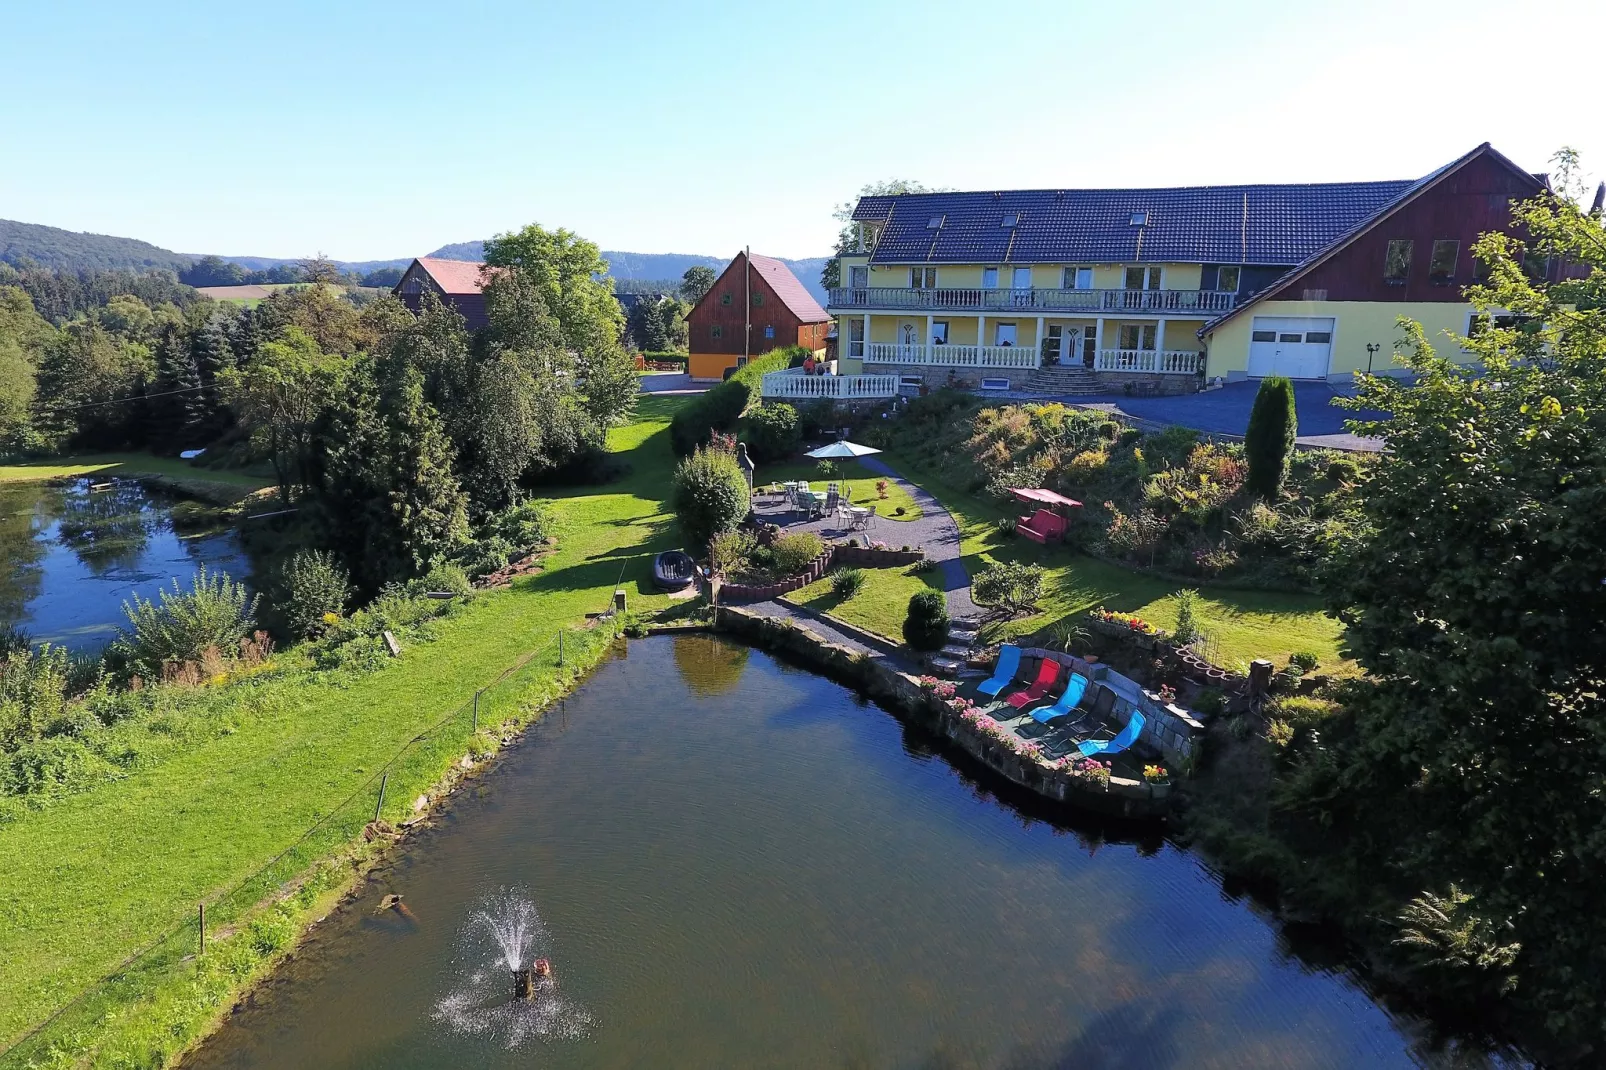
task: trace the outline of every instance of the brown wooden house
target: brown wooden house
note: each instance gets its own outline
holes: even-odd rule
[[[689,369],[692,379],[719,381],[728,369],[739,366],[747,356],[757,356],[775,348],[797,345],[823,355],[831,318],[784,263],[768,256],[740,252],[688,315]]]
[[[426,257],[415,259],[392,290],[415,315],[421,310],[424,292],[432,292],[445,304],[456,309],[463,317],[470,331],[485,326],[488,322],[483,291],[485,265],[481,262]]]

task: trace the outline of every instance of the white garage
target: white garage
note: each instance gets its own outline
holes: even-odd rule
[[[1247,370],[1248,377],[1284,376],[1296,379],[1325,379],[1328,373],[1335,322],[1333,318],[1271,317],[1256,316],[1253,320]]]

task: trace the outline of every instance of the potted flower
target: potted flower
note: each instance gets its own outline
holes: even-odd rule
[[[1168,705],[1176,702],[1177,696],[1175,688],[1168,684],[1161,684],[1158,690],[1158,696],[1159,702],[1163,705]]]
[[[1169,794],[1171,784],[1170,773],[1163,765],[1155,764],[1146,764],[1143,769],[1144,780],[1150,787],[1152,795],[1157,798],[1164,797]]]

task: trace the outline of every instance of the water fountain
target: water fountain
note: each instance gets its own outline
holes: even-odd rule
[[[587,1013],[560,996],[550,958],[537,954],[547,949],[550,939],[532,901],[521,892],[504,889],[483,899],[467,918],[459,941],[461,973],[458,987],[437,1002],[433,1017],[458,1033],[490,1036],[503,1040],[508,1048],[515,1048],[530,1038],[576,1038],[584,1035],[592,1021]],[[511,975],[511,1000],[505,986]]]

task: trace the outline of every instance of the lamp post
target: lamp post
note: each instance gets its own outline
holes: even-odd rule
[[[1368,353],[1368,362],[1367,373],[1369,377],[1372,373],[1372,364],[1375,353],[1380,350],[1381,346],[1377,343],[1368,343],[1365,347]]]

